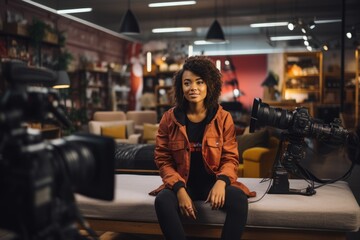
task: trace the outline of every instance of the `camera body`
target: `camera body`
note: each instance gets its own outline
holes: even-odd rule
[[[51,116],[61,124],[68,127],[71,123],[58,104],[56,92],[45,88],[25,86],[31,81],[29,75],[35,79],[52,79],[55,75],[49,70],[29,68],[23,62],[7,62],[2,64],[2,73],[9,82],[9,87],[2,97],[0,103],[0,188],[1,192],[0,201],[0,228],[10,231],[14,233],[14,239],[72,239],[79,238],[77,223],[81,217],[77,209],[74,194],[76,192],[95,198],[112,201],[114,189],[114,160],[115,144],[113,139],[89,134],[75,134],[67,137],[49,141],[42,138],[40,130],[27,128],[26,122],[33,121],[41,122]]]

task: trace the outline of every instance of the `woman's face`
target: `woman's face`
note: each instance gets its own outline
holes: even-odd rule
[[[185,70],[182,76],[182,86],[185,99],[186,99],[191,103],[203,103],[205,98],[206,98],[207,92],[207,86],[204,80],[200,77],[188,70]]]

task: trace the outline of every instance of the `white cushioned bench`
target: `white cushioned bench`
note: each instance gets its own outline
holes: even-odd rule
[[[317,189],[317,193],[312,196],[268,194],[258,202],[250,203],[262,197],[268,188],[269,182],[260,183],[261,179],[251,178],[242,178],[238,180],[257,192],[257,197],[249,199],[249,210],[247,224],[243,239],[265,239],[269,240],[294,239],[345,239],[345,232],[358,231],[360,224],[360,208],[346,182],[340,181]],[[105,231],[146,234],[161,234],[160,228],[158,224],[154,207],[154,197],[147,194],[161,184],[161,176],[126,174],[115,175],[116,183],[115,199],[111,202],[93,199],[78,195],[76,197],[80,210],[95,231]],[[225,217],[225,213],[221,211],[212,211],[209,206],[201,201],[195,203],[198,211],[197,220],[185,220],[185,228],[188,235],[207,237],[219,237]],[[290,180],[290,187],[298,189],[307,187],[307,183],[302,180]]]

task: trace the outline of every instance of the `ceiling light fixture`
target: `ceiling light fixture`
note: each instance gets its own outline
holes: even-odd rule
[[[150,3],[149,2],[148,7],[154,8],[159,7],[168,7],[179,6],[192,5],[196,4],[196,1],[177,1],[173,2],[164,2]]]
[[[308,25],[310,29],[314,29],[316,25],[315,22],[316,21],[310,21]]]
[[[280,41],[295,40],[303,40],[303,36],[301,35],[296,35],[292,36],[274,36],[270,37],[270,40],[273,41]]]
[[[161,33],[178,32],[187,32],[192,31],[192,28],[190,27],[172,27],[170,28],[156,28],[152,29],[152,32],[155,33]]]
[[[215,0],[215,19],[211,25],[206,35],[205,41],[214,42],[218,43],[226,41],[225,40],[225,38],[224,33],[221,27],[219,22],[217,20],[217,1]]]
[[[256,23],[250,24],[250,27],[255,28],[271,27],[275,27],[286,26],[290,23],[288,22],[270,22],[266,23]]]
[[[355,27],[353,26],[352,25],[351,29],[346,32],[346,37],[349,39],[353,38],[355,35]]]
[[[130,0],[128,2],[128,9],[122,20],[120,29],[120,33],[132,35],[133,34],[138,34],[140,33],[140,29],[138,23],[138,22],[135,16],[130,9]]]
[[[351,39],[353,35],[354,34],[350,31],[349,30],[346,34],[346,37],[349,39]]]
[[[215,42],[224,42],[225,40],[224,32],[223,31],[218,21],[217,22],[216,18],[210,27],[207,33],[206,37],[206,41]]]
[[[250,24],[250,27],[255,28],[275,27],[279,27],[286,26],[291,30],[289,27],[289,24],[292,24],[293,27],[295,27],[295,22],[289,22],[285,21],[287,22],[272,22],[256,23]],[[323,24],[332,23],[341,22],[341,19],[330,19],[326,20],[318,20],[312,21],[316,24]]]
[[[194,45],[204,45],[219,44],[226,44],[230,42],[226,40],[222,42],[214,42],[203,40],[196,40],[195,42],[194,40]]]
[[[91,12],[92,10],[92,8],[76,8],[72,9],[67,9],[57,10],[56,12],[59,14],[65,14],[78,13]]]
[[[295,24],[293,22],[289,22],[288,25],[287,25],[289,30],[292,31],[295,29]]]
[[[316,24],[320,24],[335,23],[343,21],[340,19],[330,19],[328,20],[315,20],[314,23]]]
[[[65,70],[61,70],[57,72],[57,79],[55,83],[55,84],[51,87],[56,89],[69,88],[70,86],[70,80],[68,74]]]

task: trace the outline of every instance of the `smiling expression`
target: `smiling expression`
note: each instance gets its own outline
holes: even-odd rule
[[[185,70],[182,77],[182,86],[185,99],[187,99],[189,103],[203,103],[207,95],[207,86],[204,80],[199,76],[195,74],[188,70]]]

